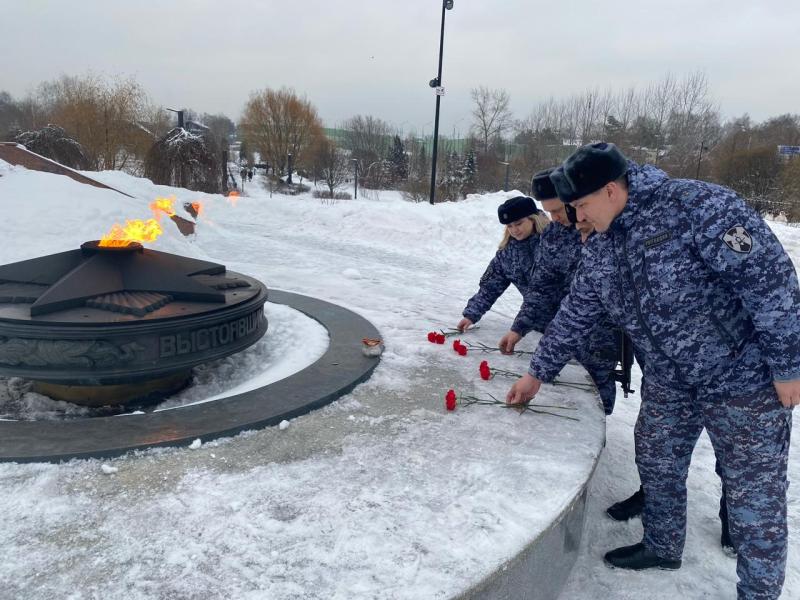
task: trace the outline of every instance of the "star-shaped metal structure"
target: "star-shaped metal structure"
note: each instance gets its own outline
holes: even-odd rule
[[[139,244],[124,248],[99,248],[95,242],[87,242],[79,249],[0,266],[0,282],[43,285],[49,286],[30,307],[31,317],[85,305],[88,299],[111,294],[129,292],[147,292],[167,295],[177,300],[217,303],[226,303],[225,293],[191,278],[195,275],[223,275],[226,270],[224,265],[142,248]]]

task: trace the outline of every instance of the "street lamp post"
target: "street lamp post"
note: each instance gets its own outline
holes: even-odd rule
[[[358,159],[353,158],[355,159],[351,159],[351,162],[353,162],[354,170],[354,199],[357,199],[358,187]]]
[[[287,152],[288,171],[287,184],[291,185],[293,184],[292,177],[292,172],[293,168],[292,161],[292,154]]]
[[[695,179],[699,179],[700,169],[702,157],[703,149],[707,149],[704,144],[704,140],[702,140],[700,145],[698,158],[696,170],[696,175]]]
[[[442,71],[443,45],[445,21],[445,11],[453,9],[454,0],[443,0],[442,5],[440,40],[439,56],[437,77],[428,83],[432,88],[436,88],[436,104],[434,124],[434,134],[432,155],[432,167],[430,193],[430,203],[434,204],[436,177],[436,170],[437,156],[440,101],[443,93],[442,82]]]

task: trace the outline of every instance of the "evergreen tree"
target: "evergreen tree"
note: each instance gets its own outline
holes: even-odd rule
[[[405,181],[408,177],[408,160],[403,143],[399,136],[395,135],[393,140],[393,144],[389,151],[388,160],[390,164],[390,174],[392,182]]]
[[[421,180],[422,180],[428,177],[430,166],[425,145],[424,142],[420,145],[418,154],[416,158],[416,177]]]
[[[462,193],[465,195],[476,192],[477,182],[477,165],[474,151],[471,148],[466,154],[462,170]]]

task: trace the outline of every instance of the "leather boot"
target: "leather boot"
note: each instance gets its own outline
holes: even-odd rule
[[[639,490],[625,500],[615,503],[606,510],[607,514],[613,519],[617,521],[625,521],[641,515],[644,504],[644,496],[643,487],[640,486]]]
[[[657,568],[665,570],[676,570],[680,568],[682,563],[681,559],[675,560],[665,559],[658,556],[649,550],[641,542],[635,545],[618,548],[605,554],[604,558],[607,565],[616,568],[635,570],[641,570],[653,568]]]

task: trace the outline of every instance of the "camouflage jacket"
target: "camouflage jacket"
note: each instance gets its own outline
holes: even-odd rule
[[[581,262],[568,294],[531,360],[530,374],[549,382],[567,361],[577,343],[604,311],[627,332],[637,349],[646,356],[645,376],[663,384],[689,388],[702,386],[711,393],[749,393],[774,380],[800,379],[800,293],[796,272],[784,249],[760,216],[731,190],[705,182],[670,179],[657,168],[632,164],[628,172],[629,194],[627,205],[605,233],[594,235],[585,247]]]
[[[507,288],[513,283],[525,298],[533,274],[537,249],[540,242],[540,235],[533,234],[521,242],[511,238],[505,248],[498,250],[480,280],[479,290],[468,302],[462,315],[474,323],[480,320]],[[523,336],[534,328],[543,331],[552,314],[546,320],[538,306],[541,301],[534,299],[532,305],[524,312],[520,311],[510,329]]]
[[[535,265],[529,285],[523,292],[523,303],[517,320],[532,327],[516,331],[524,336],[534,328],[542,331],[557,312],[561,301],[568,293],[572,279],[580,260],[582,244],[579,232],[573,226],[568,227],[552,222],[543,232],[536,252]],[[543,323],[545,325],[540,328],[534,326]]]

